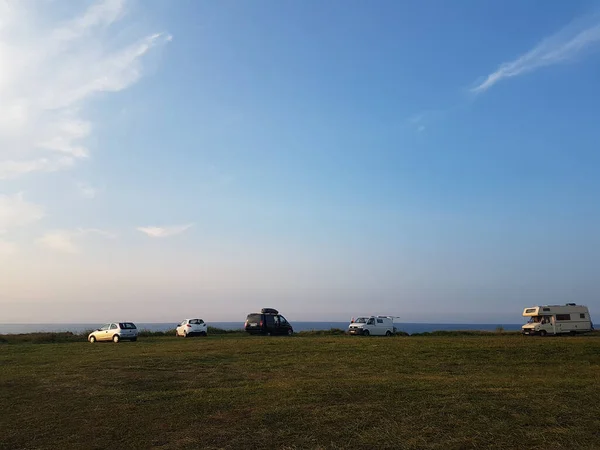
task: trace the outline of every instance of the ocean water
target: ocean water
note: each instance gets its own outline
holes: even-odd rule
[[[487,331],[495,331],[500,325],[506,331],[519,331],[522,324],[445,324],[423,323],[395,323],[396,328],[411,334],[416,333],[438,331],[472,330]],[[10,334],[40,332],[69,332],[78,333],[98,328],[102,323],[66,323],[64,324],[0,324],[0,334]],[[349,322],[297,322],[291,321],[294,331],[325,330],[336,328],[347,329]],[[178,324],[174,322],[169,323],[135,323],[139,330],[162,331],[173,330]],[[209,326],[225,329],[243,329],[244,322],[208,322]]]

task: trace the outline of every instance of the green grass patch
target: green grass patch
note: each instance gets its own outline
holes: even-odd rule
[[[0,448],[32,449],[121,447],[131,449],[192,447],[197,448],[300,448],[465,449],[471,448],[594,449],[600,440],[600,335],[543,338],[491,333],[483,335],[409,337],[405,339],[343,336],[265,337],[226,334],[190,339],[157,336],[119,343],[56,342],[43,345],[1,345],[0,353]]]

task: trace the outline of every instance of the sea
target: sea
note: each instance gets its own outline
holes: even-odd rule
[[[447,324],[425,323],[395,323],[394,325],[397,329],[411,334],[416,333],[439,331],[473,330],[480,331],[494,331],[501,327],[505,331],[520,331],[522,324]],[[42,332],[68,332],[79,333],[95,329],[103,325],[99,323],[76,323],[30,324],[0,324],[0,334],[12,334]],[[348,329],[349,322],[314,322],[291,322],[295,331],[326,330],[333,328]],[[171,323],[136,323],[138,330],[161,331],[173,330],[178,324],[172,321]],[[243,329],[244,322],[208,322],[209,326],[230,330]]]

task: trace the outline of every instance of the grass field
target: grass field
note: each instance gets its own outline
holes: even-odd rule
[[[65,343],[0,345],[0,447],[8,449],[29,448],[140,448],[278,448],[401,448],[427,449],[472,448],[585,449],[600,448],[600,336],[529,338],[513,334],[482,336],[365,338],[341,336],[259,337],[228,335],[191,339],[168,337],[141,338],[135,343]]]

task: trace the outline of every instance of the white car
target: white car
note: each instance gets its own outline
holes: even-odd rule
[[[177,326],[176,331],[176,336],[181,336],[185,337],[197,335],[203,336],[207,336],[207,324],[201,319],[186,319]]]
[[[112,341],[117,343],[121,340],[127,340],[136,341],[138,336],[138,331],[136,325],[130,322],[118,322],[106,324],[88,335],[88,342],[94,343],[97,341]]]

